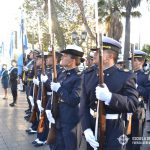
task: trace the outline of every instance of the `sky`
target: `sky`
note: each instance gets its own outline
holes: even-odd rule
[[[8,1],[0,0],[0,17],[1,21],[0,26],[0,41],[4,41],[9,39],[10,35],[10,31],[14,30],[14,27],[16,23],[14,19],[16,15],[17,17],[19,12],[18,7],[21,6],[23,0],[10,0],[8,5]],[[139,9],[142,14],[142,16],[141,18],[133,19],[131,21],[131,41],[132,43],[136,43],[140,41],[141,45],[141,46],[145,43],[150,44],[150,28],[149,30],[150,24],[150,20],[149,22],[150,14],[150,10],[148,11],[146,0],[143,0],[143,1]]]
[[[9,55],[9,51],[10,39],[11,31],[14,31],[15,28],[14,27],[16,23],[15,19],[14,19],[17,15],[18,17],[19,12],[18,8],[21,6],[22,2],[22,0],[9,0],[9,3],[8,1],[0,0],[0,21],[1,19],[0,28],[0,45],[3,40],[4,44],[4,54],[1,53],[0,56],[0,65],[4,63],[7,63],[5,64],[10,65],[10,59],[11,59]]]
[[[146,0],[144,0],[143,3],[141,3],[140,7],[137,9],[141,12],[142,16],[139,18],[132,18],[131,21],[131,42],[135,43],[138,42],[140,43],[141,46],[141,48],[144,43],[146,44],[150,44],[150,4],[149,6],[149,10],[148,7],[148,3],[147,5]]]
[[[15,19],[14,21],[15,16],[17,16],[18,11],[18,7],[21,5],[22,1],[20,0],[10,0],[8,5],[8,1],[0,0],[0,21],[1,19],[0,28],[0,40],[5,39],[7,39],[8,36],[10,36],[10,31],[13,30],[14,25],[15,23]]]

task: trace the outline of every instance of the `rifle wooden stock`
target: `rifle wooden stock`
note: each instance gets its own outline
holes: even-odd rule
[[[130,135],[131,134],[132,124],[132,116],[131,113],[128,117],[128,119],[126,131],[126,135]]]
[[[58,117],[58,104],[59,98],[57,94],[55,93],[57,92],[53,92],[52,97],[52,105],[51,110],[53,118],[54,116],[55,122]],[[55,141],[57,132],[56,128],[56,124],[51,124],[51,126],[49,130],[47,141],[47,144],[53,144]],[[55,52],[53,47],[52,45],[52,49],[53,63],[53,77],[52,75],[53,79],[53,82],[57,82],[57,78],[56,63],[56,59]]]
[[[42,113],[41,114],[39,123],[38,128],[38,133],[42,133],[44,131],[45,127],[45,123],[46,117],[45,110],[47,102],[47,96],[46,98],[47,93],[46,95],[46,89],[44,85],[42,84],[44,83],[41,83],[41,87],[42,95],[41,100],[42,106],[44,109]],[[44,57],[44,53],[43,51],[42,64],[42,74],[45,75],[45,62]]]
[[[37,103],[36,103],[38,91],[38,86],[34,84],[33,87],[33,97],[34,103],[34,107],[32,111],[31,118],[30,116],[29,122],[34,123],[37,119]],[[37,77],[37,73],[36,62],[34,59],[34,75],[36,79]]]
[[[34,123],[36,121],[37,117],[37,105],[35,105],[33,109],[32,113],[29,120],[30,123]]]
[[[47,144],[53,144],[55,142],[56,138],[57,130],[55,124],[51,124],[51,128],[50,126],[49,131],[47,139]]]
[[[126,135],[130,135],[132,131],[132,114],[127,114],[127,121],[125,133]],[[134,57],[134,49],[135,48],[131,47],[131,70],[134,74],[134,68],[133,70],[134,65],[133,67]]]
[[[43,132],[45,128],[45,124],[46,116],[45,112],[42,112],[40,120],[38,126],[38,130],[37,128],[38,133],[42,133]]]

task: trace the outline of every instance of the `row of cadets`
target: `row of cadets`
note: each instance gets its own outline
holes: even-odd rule
[[[146,60],[147,56],[148,55],[144,52],[140,50],[135,50],[134,53],[133,69],[135,74],[136,74],[137,80],[136,86],[139,96],[138,101],[139,99],[139,103],[137,111],[133,114],[132,119],[131,135],[129,136],[136,137],[141,137],[143,136],[143,132],[146,116],[146,104],[150,105],[149,104],[150,88],[150,81],[149,74],[144,72],[143,68],[145,60]],[[135,144],[133,143],[137,141],[132,141],[128,142],[128,148],[134,150],[140,150],[140,146],[139,144]],[[132,139],[131,137],[130,139]]]
[[[44,145],[46,142],[48,131],[48,125],[47,120],[45,114],[45,109],[43,105],[43,103],[45,103],[48,101],[45,99],[47,99],[47,94],[46,96],[45,88],[41,81],[41,77],[42,71],[44,69],[45,70],[46,65],[45,61],[47,57],[48,52],[44,52],[42,53],[38,56],[41,61],[42,64],[41,64],[41,70],[38,75],[38,78],[36,79],[34,79],[35,84],[38,83],[37,85],[38,85],[37,99],[36,104],[37,102],[38,111],[37,109],[38,113],[37,111],[38,117],[38,122],[37,135],[36,139],[31,143],[36,147],[38,147]],[[42,119],[42,113],[44,118],[43,122],[44,120],[43,129],[44,127],[43,131],[39,131],[41,130],[39,129],[41,124],[40,120]],[[47,101],[43,102],[45,100]],[[42,67],[45,67],[43,68]]]
[[[32,124],[30,128],[25,131],[29,134],[33,134],[37,133],[37,131],[39,120],[38,115],[39,117],[39,111],[37,109],[37,94],[34,93],[36,92],[36,93],[38,92],[39,81],[41,73],[42,59],[41,55],[37,55],[35,60],[36,64],[37,74],[37,79],[35,76],[35,72],[34,75],[33,81],[30,87],[29,95],[28,97],[32,106],[32,112],[31,116],[32,118],[32,114],[34,114],[34,111],[36,115],[34,116],[36,116],[34,120],[29,122],[33,123]],[[35,91],[34,90],[36,85],[37,88],[35,89],[38,91]],[[29,119],[32,120],[31,118]]]
[[[46,97],[46,102],[44,103],[43,104],[41,98],[42,93],[41,88],[39,88],[38,93],[38,98],[37,102],[38,106],[40,112],[47,113],[45,112],[46,108],[46,105],[48,105],[47,102],[50,101],[52,93],[50,88],[49,84],[52,80],[52,75],[53,67],[52,69],[53,61],[53,57],[51,52],[49,52],[46,56],[46,73],[45,75],[41,74],[41,78],[40,79],[41,85],[42,83],[45,89]],[[40,133],[37,134],[37,139],[31,143],[35,144],[33,145],[37,147],[44,145],[46,142],[49,129],[49,118],[46,117],[48,116],[43,116],[45,117],[44,124],[44,130]],[[63,68],[59,65],[61,58],[62,55],[58,52],[56,52],[56,61],[55,59],[57,66],[57,72],[59,73],[62,69]]]
[[[26,116],[24,118],[28,121],[30,117],[31,113],[32,106],[30,101],[28,97],[29,97],[29,94],[30,88],[33,82],[34,72],[34,63],[37,56],[38,55],[41,53],[37,50],[31,50],[28,55],[27,57],[28,59],[26,63],[26,66],[23,67],[24,73],[24,82],[26,94],[26,97],[28,105],[28,109],[26,111],[25,109]]]

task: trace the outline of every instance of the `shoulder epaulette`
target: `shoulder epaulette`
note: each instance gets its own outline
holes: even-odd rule
[[[89,67],[91,68],[86,68],[88,69],[84,70],[85,73],[89,73],[95,70],[94,69],[93,67]]]
[[[79,71],[78,70],[77,75],[81,75],[82,73],[83,72]]]
[[[148,81],[150,81],[150,73],[148,76]]]
[[[146,75],[150,73],[148,71],[143,73],[146,74]]]
[[[127,69],[123,69],[124,72],[129,72],[131,70]]]

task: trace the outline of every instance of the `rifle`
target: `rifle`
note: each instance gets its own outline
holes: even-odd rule
[[[130,135],[131,134],[132,126],[132,113],[127,113],[127,121],[125,133],[126,135]],[[134,60],[134,49],[132,45],[131,48],[131,70],[134,74],[133,64]]]
[[[49,26],[50,42],[52,50],[53,64],[52,80],[53,82],[57,82],[57,78],[56,63],[56,59],[55,52],[53,44],[54,41],[53,40],[52,28],[50,27],[52,27],[51,22],[52,24],[51,13],[51,0],[48,0],[48,6],[49,10],[48,8],[49,12],[48,10],[49,16]],[[56,122],[58,115],[58,104],[59,98],[57,94],[55,93],[57,92],[52,92],[51,105],[51,109],[52,115],[54,118]],[[53,144],[55,142],[56,138],[56,124],[50,123],[50,126],[48,135],[47,140],[47,144]]]
[[[39,119],[38,130],[37,128],[38,133],[42,133],[44,130],[45,116],[46,118],[45,111],[46,103],[45,105],[46,101],[46,91],[45,87],[41,81],[41,87],[40,85],[41,89],[41,100],[42,106],[44,109],[41,113],[40,111]],[[40,22],[40,18],[39,15],[37,19],[38,23],[38,35],[39,49],[42,50],[42,74],[45,75],[45,66],[44,53],[43,48],[41,42],[41,35],[42,37],[41,32]]]
[[[41,94],[42,92],[41,96],[41,100],[42,106],[44,109],[41,113],[40,115],[40,119],[38,127],[38,133],[42,133],[43,132],[45,128],[43,127],[45,127],[45,123],[46,117],[45,110],[47,102],[47,96],[46,98],[47,93],[46,95],[46,89],[43,83],[41,81]],[[42,74],[45,75],[45,63],[44,56],[43,47],[42,49]]]
[[[38,91],[38,86],[34,84],[33,87],[33,95],[34,105],[31,116],[29,120],[29,122],[34,123],[37,118],[37,103],[36,103]],[[37,73],[36,60],[34,60],[34,75],[36,79],[37,77]]]
[[[100,150],[104,150],[105,140],[106,121],[105,112],[105,106],[103,102],[98,100],[97,107],[96,123],[95,126],[95,139],[98,140],[99,144],[100,144],[99,149]],[[95,6],[95,11],[96,27],[96,42],[97,48],[99,55],[99,84],[102,88],[103,86],[104,81],[103,72],[103,51],[102,36],[99,31],[98,18],[98,1],[96,1]]]

